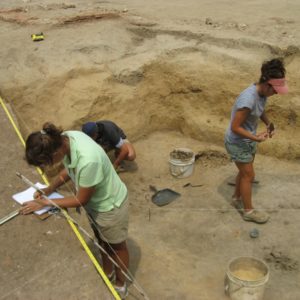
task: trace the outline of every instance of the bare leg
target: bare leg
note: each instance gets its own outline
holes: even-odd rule
[[[236,182],[235,187],[235,191],[232,197],[233,198],[237,200],[239,200],[241,196],[240,187],[240,183],[241,175],[239,171],[236,177],[235,184]]]
[[[127,150],[127,154],[124,158],[124,160],[130,161],[134,161],[136,158],[136,153],[134,148],[132,144],[130,143],[125,143],[125,146]],[[120,149],[115,149],[115,157],[117,158],[120,154]]]
[[[136,157],[136,153],[134,148],[132,144],[128,143],[127,144],[128,150],[128,154],[126,158],[126,160],[133,161],[134,161]]]
[[[252,182],[255,176],[254,172],[253,163],[242,163],[236,162],[236,166],[238,167],[240,176],[240,181],[239,186],[240,194],[242,198],[244,206],[244,210],[247,212],[253,209],[252,202]]]
[[[129,254],[127,246],[126,241],[124,241],[118,244],[109,244],[101,239],[100,235],[95,225],[91,223],[91,226],[97,239],[99,243],[106,251],[111,257],[123,270],[126,273],[129,266]],[[113,264],[106,254],[102,252],[101,255],[102,256],[103,268],[106,275],[111,275],[111,274],[113,270]],[[120,269],[121,268],[116,268],[116,285],[119,286],[123,286],[125,282],[125,277],[122,273]]]
[[[106,275],[111,275],[111,274],[113,270],[113,264],[110,260],[106,254],[102,253],[101,253],[103,264],[103,268]],[[112,252],[108,244],[106,243],[104,243],[104,247],[107,252],[110,256],[112,256]]]
[[[107,255],[102,252],[101,251],[101,255],[103,264],[103,268],[106,275],[110,275],[112,273],[113,269],[113,265],[111,261],[109,259]],[[111,255],[111,250],[107,243],[103,242],[103,241],[100,237],[98,230],[94,224],[91,224],[91,226],[95,235],[97,239],[99,244]]]
[[[112,253],[112,258],[115,260],[125,273],[126,273],[129,266],[129,254],[127,246],[126,241],[125,241],[118,244],[110,244],[110,246],[114,249],[115,253]],[[123,286],[125,282],[125,277],[122,273],[120,268],[116,268],[116,285],[119,286]]]

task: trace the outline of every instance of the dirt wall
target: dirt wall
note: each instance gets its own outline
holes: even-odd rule
[[[275,57],[285,57],[290,93],[286,96],[275,96],[269,99],[267,110],[278,131],[275,138],[261,145],[261,153],[283,158],[296,159],[300,157],[299,131],[299,118],[300,106],[298,81],[300,77],[299,66],[299,49],[292,45],[284,47],[253,39],[229,37],[223,38],[190,30],[180,30],[167,28],[141,19],[138,23],[136,16],[125,15],[117,11],[102,10],[103,19],[99,9],[65,15],[75,7],[62,7],[53,5],[39,10],[52,16],[57,9],[65,12],[57,17],[52,17],[48,23],[37,17],[38,6],[32,6],[31,12],[35,17],[25,26],[21,27],[12,17],[4,23],[4,46],[0,52],[5,58],[0,79],[1,93],[14,107],[24,134],[40,128],[43,122],[49,120],[68,129],[74,128],[79,129],[82,123],[89,120],[111,119],[123,127],[133,142],[156,130],[176,130],[196,139],[214,144],[222,145],[224,133],[228,125],[232,105],[237,95],[250,84],[258,79],[260,66],[263,61]],[[47,31],[45,41],[34,44],[27,36],[34,30],[33,23],[37,23]],[[14,38],[14,44],[7,43],[6,34]],[[28,11],[20,11],[25,14],[28,19]]]

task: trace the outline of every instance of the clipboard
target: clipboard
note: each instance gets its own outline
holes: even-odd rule
[[[17,202],[22,205],[25,202],[33,200],[33,196],[36,190],[32,187],[29,188],[16,194],[12,195],[13,200]],[[46,206],[40,210],[34,212],[34,213],[40,220],[44,220],[51,216],[53,214],[49,214],[49,210],[54,208],[50,206]],[[47,196],[51,199],[59,199],[64,197],[60,194],[56,192],[55,192]],[[42,189],[46,187],[48,187],[47,186],[38,182],[35,184],[38,188]]]

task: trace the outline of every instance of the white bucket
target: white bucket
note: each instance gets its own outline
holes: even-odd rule
[[[175,151],[180,151],[188,153],[192,153],[192,157],[188,159],[173,158],[171,154],[172,152],[170,154],[169,164],[170,168],[170,172],[174,177],[179,178],[185,178],[189,176],[193,173],[195,158],[193,151],[187,148],[176,148]]]
[[[229,296],[231,300],[262,300],[264,294],[265,286],[269,278],[269,269],[267,265],[261,260],[251,257],[241,257],[233,259],[229,262],[225,279],[225,293]]]

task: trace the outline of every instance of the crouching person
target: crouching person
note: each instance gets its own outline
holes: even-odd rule
[[[123,130],[111,121],[102,120],[104,121],[93,122],[89,122],[85,123],[82,127],[82,131],[88,135],[93,139],[107,152],[115,149],[115,156],[116,158],[113,164],[116,170],[120,165],[123,160],[134,161],[136,157],[136,153],[134,148],[127,138]]]

